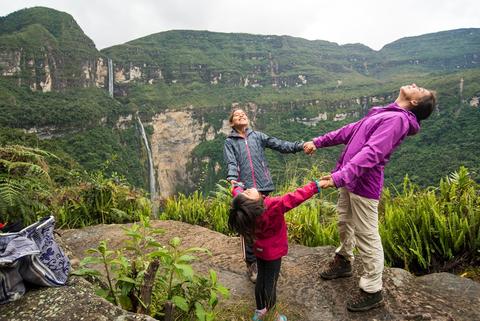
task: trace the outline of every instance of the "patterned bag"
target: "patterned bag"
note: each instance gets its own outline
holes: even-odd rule
[[[70,267],[70,263],[67,257],[55,241],[53,235],[55,221],[52,215],[43,219],[25,228],[19,232],[0,234],[0,304],[15,300],[21,297],[25,292],[25,287],[23,281],[43,286],[57,286],[64,285],[67,280]]]

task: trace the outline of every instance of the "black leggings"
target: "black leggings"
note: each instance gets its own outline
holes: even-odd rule
[[[258,310],[265,308],[269,311],[276,303],[276,287],[280,271],[281,265],[281,258],[271,261],[267,261],[257,258],[258,274],[255,287],[255,291],[256,305]]]

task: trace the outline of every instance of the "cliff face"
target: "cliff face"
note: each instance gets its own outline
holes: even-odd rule
[[[92,57],[82,60],[78,66],[76,66],[70,75],[68,70],[72,67],[66,58],[62,54],[48,48],[42,48],[41,54],[27,51],[3,50],[0,49],[0,71],[2,76],[16,79],[19,85],[28,85],[32,91],[36,91],[49,92],[53,90],[62,90],[70,88],[88,87],[95,86],[101,88],[106,88],[108,83],[108,67],[103,57]]]
[[[210,140],[215,137],[215,132],[212,126],[197,119],[194,115],[194,110],[173,111],[168,111],[155,115],[152,121],[153,133],[151,137],[152,153],[157,182],[159,187],[159,197],[164,198],[173,195],[179,186],[184,186],[191,183],[186,166],[191,159],[191,153],[201,142]]]

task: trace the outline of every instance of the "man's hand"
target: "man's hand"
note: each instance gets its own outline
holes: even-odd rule
[[[332,175],[327,175],[320,178],[319,184],[322,189],[324,189],[332,187],[336,187],[334,182],[331,176]]]
[[[309,155],[313,154],[316,150],[316,147],[312,141],[308,141],[310,142],[305,142],[303,146],[304,152],[305,154]]]

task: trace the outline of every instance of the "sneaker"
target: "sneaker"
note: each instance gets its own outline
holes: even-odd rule
[[[255,310],[254,316],[252,317],[252,321],[260,321],[264,319],[262,318],[266,318],[266,320],[281,321],[287,321],[287,317],[284,315],[280,314],[277,312],[275,312],[273,320],[272,318],[267,316],[267,311],[265,307],[264,309],[260,310]]]
[[[347,310],[354,312],[367,311],[371,309],[379,307],[383,305],[383,296],[381,290],[377,292],[373,293],[369,293],[362,290],[360,292],[357,296],[350,300],[347,304]]]
[[[287,321],[287,317],[284,315],[276,313],[276,316],[274,320],[277,321]]]
[[[352,267],[350,262],[340,254],[335,254],[334,260],[330,262],[328,268],[320,273],[321,278],[328,280],[344,277],[348,277],[352,276]]]
[[[265,316],[267,312],[266,308],[265,308],[261,310],[255,310],[254,314],[252,318],[252,321],[261,321],[264,316]]]
[[[255,262],[254,262],[250,264],[247,264],[247,273],[249,278],[252,283],[256,283],[258,271],[257,267],[257,263]]]

